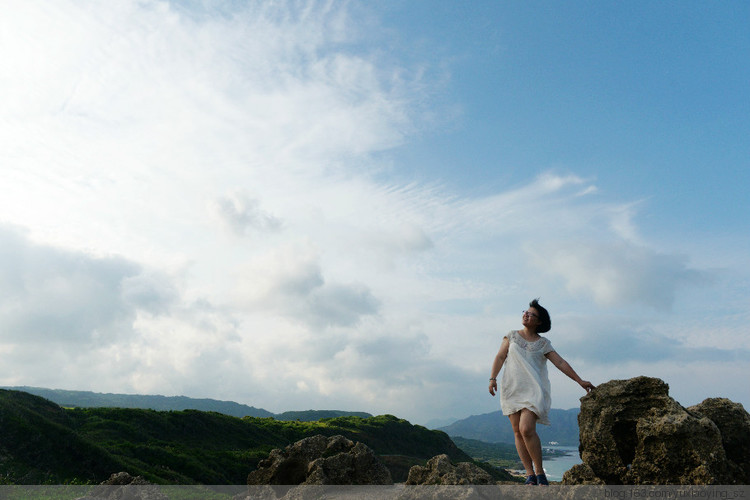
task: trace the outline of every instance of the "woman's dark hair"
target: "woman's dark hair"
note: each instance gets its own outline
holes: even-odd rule
[[[538,299],[535,299],[530,302],[529,306],[533,308],[537,311],[539,315],[539,319],[541,323],[537,329],[537,333],[543,333],[548,332],[551,328],[551,319],[548,311],[543,307],[539,304]]]

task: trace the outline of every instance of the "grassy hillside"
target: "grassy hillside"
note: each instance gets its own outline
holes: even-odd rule
[[[73,480],[90,481],[106,477],[113,471],[124,470],[120,461],[102,448],[81,437],[74,429],[74,425],[68,413],[58,406],[41,398],[24,393],[0,390],[0,484],[65,483]]]
[[[252,417],[239,418],[217,413],[192,410],[163,412],[152,410],[112,408],[81,408],[65,409],[49,401],[23,392],[0,390],[0,482],[15,484],[98,482],[119,471],[142,475],[152,482],[179,484],[244,484],[247,475],[271,449],[285,446],[305,437],[317,434],[330,435],[340,434],[368,445],[391,467],[398,481],[411,464],[423,462],[435,455],[446,452],[454,462],[471,460],[445,433],[426,429],[390,415],[366,418],[351,416],[326,419],[315,422],[291,421]]]
[[[352,412],[337,410],[308,410],[304,411],[289,411],[273,415],[274,419],[285,421],[299,420],[302,421],[316,421],[329,418],[333,418],[345,416],[353,416],[365,418],[373,417],[372,415],[364,412]]]
[[[476,460],[488,463],[498,467],[510,469],[517,469],[522,467],[515,445],[506,443],[486,443],[481,441],[459,437],[451,438],[457,446]]]

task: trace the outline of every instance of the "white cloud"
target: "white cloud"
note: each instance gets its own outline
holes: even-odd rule
[[[239,307],[247,308],[253,311],[263,311],[301,320],[316,328],[328,325],[352,326],[357,324],[361,316],[376,314],[380,304],[368,287],[360,283],[327,283],[323,276],[319,260],[313,249],[295,246],[278,249],[267,255],[260,256],[249,263],[239,277],[235,300]]]
[[[686,256],[661,254],[652,250],[622,241],[610,243],[582,239],[577,241],[551,241],[545,248],[529,248],[530,252],[538,269],[551,275],[561,277],[570,292],[587,296],[601,305],[612,306],[627,304],[641,304],[656,308],[670,308],[674,302],[677,291],[685,285],[706,285],[712,281],[706,272],[688,268]]]
[[[249,236],[256,232],[272,231],[279,230],[283,223],[271,214],[260,208],[260,202],[256,199],[252,198],[245,194],[236,192],[229,195],[220,197],[209,204],[209,208],[221,223],[225,225],[229,231],[238,236]]]
[[[76,344],[78,348],[110,344],[129,331],[138,310],[162,311],[169,307],[175,297],[166,276],[144,270],[137,264],[118,257],[93,257],[81,252],[75,252],[37,245],[31,242],[18,230],[0,227],[0,247],[2,251],[0,262],[0,277],[3,299],[0,309],[0,329],[6,341],[12,343],[35,343]]]
[[[594,319],[576,318],[574,323],[568,318],[566,328],[567,332],[578,331],[578,335],[566,335],[553,344],[558,344],[562,351],[570,353],[571,359],[580,359],[590,366],[600,368],[619,364],[636,362],[645,365],[655,365],[661,363],[680,362],[684,363],[723,362],[731,363],[740,361],[750,354],[750,350],[739,345],[729,346],[720,344],[706,345],[690,345],[682,334],[669,331],[668,324],[640,321],[629,318],[613,316],[607,317],[600,316]]]
[[[581,176],[550,172],[484,197],[460,196],[438,182],[404,184],[388,175],[396,166],[377,157],[430,125],[440,109],[423,114],[429,71],[400,64],[394,55],[360,42],[377,23],[351,14],[356,4],[264,2],[190,8],[158,1],[87,4],[37,1],[10,5],[0,20],[4,120],[0,121],[1,221],[25,228],[28,233],[0,230],[4,333],[0,349],[13,359],[1,382],[108,391],[149,392],[232,399],[273,410],[332,407],[389,413],[421,419],[493,410],[497,403],[485,394],[486,373],[503,332],[518,327],[519,312],[533,296],[551,304],[555,334],[575,329],[558,314],[636,314],[640,320],[616,331],[639,347],[662,353],[664,337],[645,338],[643,304],[682,310],[700,300],[709,282],[705,271],[640,235],[637,216],[646,203],[605,199],[610,195]],[[601,380],[606,375],[589,348],[599,326],[582,322],[568,353]],[[72,348],[43,363],[34,357],[37,344],[65,339]],[[697,329],[672,334],[687,347]],[[675,317],[671,333],[686,322]]]
[[[355,283],[346,285],[335,285],[324,287],[312,294],[309,300],[307,315],[311,316],[314,321],[319,324],[330,324],[344,326],[355,326],[362,315],[371,315],[377,313],[379,306],[379,302],[365,285]]]

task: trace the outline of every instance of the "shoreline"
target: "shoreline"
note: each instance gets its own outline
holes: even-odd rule
[[[553,462],[559,459],[573,456],[578,448],[571,446],[562,446],[558,448],[543,447],[543,455],[544,471],[548,478],[553,477],[557,478],[558,476],[556,473],[551,473],[548,467],[549,462]],[[514,477],[523,478],[527,477],[525,469],[512,468],[514,469],[507,468],[506,471]],[[560,481],[564,472],[559,474],[559,478]],[[555,482],[559,482],[556,478]],[[553,482],[550,478],[550,483]],[[550,453],[551,450],[554,453]]]

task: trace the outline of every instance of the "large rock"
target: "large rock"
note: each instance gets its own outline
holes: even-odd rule
[[[742,484],[747,470],[726,457],[725,441],[730,444],[732,456],[741,461],[747,459],[746,452],[750,444],[744,430],[724,433],[731,437],[722,439],[723,433],[709,415],[722,412],[726,405],[707,404],[688,411],[668,395],[668,385],[658,378],[637,377],[629,380],[615,380],[602,384],[581,399],[581,411],[578,418],[580,437],[579,451],[583,464],[572,469],[563,476],[563,484],[724,484]],[[748,415],[740,405],[729,402],[735,416],[722,423],[723,427],[734,429],[734,422],[748,422]]]
[[[495,484],[491,476],[479,467],[469,462],[461,462],[454,466],[446,454],[441,454],[430,459],[424,467],[417,465],[411,467],[405,485],[484,485]]]
[[[689,407],[687,410],[707,417],[715,423],[721,434],[722,444],[731,467],[737,476],[737,484],[750,484],[750,415],[740,403],[735,403],[725,398],[709,398],[697,405]]]
[[[591,468],[585,463],[581,463],[573,466],[564,473],[563,478],[563,484],[574,485],[602,485],[606,484],[601,478],[597,477]]]
[[[138,486],[150,485],[153,484],[143,478],[143,476],[133,476],[126,472],[120,472],[118,473],[114,473],[106,480],[100,483],[101,485],[108,486],[123,486],[127,485]]]
[[[247,480],[248,485],[379,485],[393,484],[390,473],[386,466],[378,460],[373,451],[362,443],[355,443],[340,435],[329,437],[317,435],[299,441],[283,449],[274,449],[265,460],[261,461],[257,470],[250,473]]]
[[[158,486],[153,484],[146,480],[141,476],[133,476],[126,472],[113,473],[108,479],[93,488],[85,497],[78,498],[80,500],[167,500],[168,496],[162,492]]]

